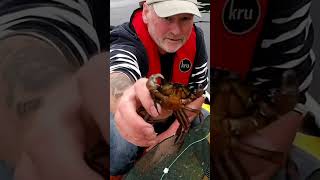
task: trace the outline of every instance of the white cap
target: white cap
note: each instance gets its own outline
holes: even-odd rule
[[[146,3],[149,5],[153,5],[153,7],[156,13],[159,17],[167,17],[172,16],[177,14],[186,13],[193,14],[199,17],[201,17],[200,11],[199,10],[197,6],[197,0],[146,0]]]

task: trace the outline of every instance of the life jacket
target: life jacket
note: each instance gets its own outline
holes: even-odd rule
[[[237,73],[244,78],[250,70],[256,47],[260,39],[260,35],[262,32],[265,19],[268,7],[268,0],[221,0],[215,2],[211,15],[211,23],[210,25],[212,42],[210,47],[211,57],[211,68],[216,69],[222,69]]]
[[[171,82],[178,83],[182,84],[187,85],[189,81],[193,67],[196,51],[196,34],[193,26],[190,37],[187,41],[175,54],[173,66],[173,71]],[[142,17],[142,10],[138,8],[133,14],[131,21],[134,28],[139,38],[146,50],[147,55],[148,59],[149,69],[147,75],[149,77],[154,74],[161,73],[161,66],[160,61],[159,50],[157,44],[153,40],[149,34],[147,27],[147,25],[143,22]]]

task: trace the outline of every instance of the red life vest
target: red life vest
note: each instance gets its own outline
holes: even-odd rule
[[[187,85],[189,81],[193,67],[196,51],[196,34],[193,26],[192,32],[188,40],[176,53],[174,58],[173,69],[172,82]],[[161,73],[161,68],[159,52],[158,47],[151,37],[148,32],[147,25],[143,22],[142,17],[142,10],[137,10],[133,15],[132,24],[139,38],[146,50],[147,55],[148,59],[149,69],[147,77],[151,76],[152,74]],[[187,71],[182,71],[180,66],[190,66]],[[184,63],[187,61],[191,62],[187,64]]]
[[[250,68],[256,47],[259,41],[260,35],[262,31],[268,6],[268,0],[222,0],[218,1],[215,1],[211,15],[211,23],[210,25],[212,42],[210,50],[211,54],[211,68],[222,69],[238,73],[244,78],[247,74]],[[246,28],[241,29],[244,25],[249,22],[253,23],[245,29]]]

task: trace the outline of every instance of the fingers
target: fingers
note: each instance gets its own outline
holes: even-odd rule
[[[140,101],[142,105],[151,116],[156,117],[159,115],[159,114],[155,106],[153,99],[152,99],[149,91],[147,88],[146,83],[148,79],[146,78],[142,78],[138,80],[134,85],[135,90],[137,97]]]
[[[179,123],[176,119],[174,122],[168,129],[157,136],[156,139],[153,144],[148,147],[146,151],[149,151],[158,144],[165,140],[166,139],[170,137],[174,136],[179,126]]]
[[[149,128],[148,127],[140,129],[129,127],[133,125],[130,125],[123,122],[127,122],[122,116],[120,113],[116,113],[115,115],[116,123],[115,123],[118,130],[120,134],[124,139],[133,144],[137,146],[146,147],[150,146],[156,142],[155,140],[156,136],[153,129],[153,127]],[[154,134],[149,136],[144,134]]]
[[[202,96],[196,99],[192,102],[187,105],[186,104],[186,109],[185,114],[186,113],[190,122],[192,122],[199,113],[195,113],[194,109],[195,110],[199,110],[199,112],[200,112],[203,102],[204,104],[205,98]],[[192,109],[192,111],[191,111],[187,109]]]
[[[138,98],[142,105],[151,116],[157,119],[164,119],[172,115],[172,110],[163,109],[159,104],[155,104],[150,94],[149,90],[146,85],[146,82],[149,80],[146,78],[141,78],[136,82],[134,86],[137,98]],[[157,107],[157,108],[155,107],[156,105]]]
[[[137,101],[136,94],[133,86],[124,92],[124,94],[119,101],[118,107],[115,114],[115,118],[116,126],[118,129],[121,136],[129,142],[134,144],[138,146],[150,146],[156,138],[156,134],[152,125],[144,121],[144,119],[139,116],[136,111],[139,101]]]
[[[176,134],[176,132],[180,124],[179,123],[176,119],[170,126],[167,130],[157,136],[157,141],[158,143],[161,142],[166,139]]]
[[[160,142],[162,141],[155,141],[155,143],[151,144],[146,150],[146,152],[150,151],[152,149]]]
[[[173,114],[173,110],[169,110],[164,108],[160,108],[162,107],[158,104],[157,103],[157,107],[160,114],[156,117],[153,119],[166,119]]]
[[[202,95],[201,97],[200,97],[196,99],[192,102],[187,105],[187,107],[194,109],[201,109],[202,104],[204,103],[205,99]]]

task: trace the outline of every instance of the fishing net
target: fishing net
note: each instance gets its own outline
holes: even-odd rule
[[[165,140],[159,144],[147,153],[140,158],[136,163],[133,169],[131,169],[125,178],[126,180],[149,179],[161,179],[165,180],[180,179],[190,179],[194,180],[201,179],[210,179],[210,146],[208,141],[209,137],[210,125],[210,116],[208,116],[203,123],[191,129],[187,135],[183,144],[179,145],[175,145],[174,142],[176,136],[173,136]]]

